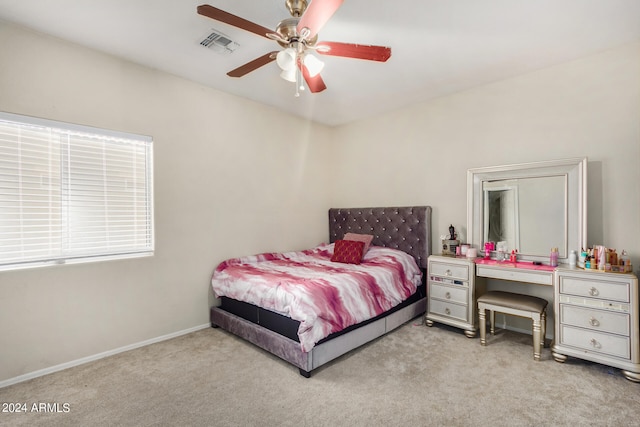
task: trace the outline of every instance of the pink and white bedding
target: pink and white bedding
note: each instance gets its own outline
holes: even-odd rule
[[[212,278],[212,286],[216,296],[224,296],[256,305],[289,317],[300,322],[298,333],[302,350],[307,353],[319,341],[332,333],[340,331],[347,327],[372,318],[396,306],[413,294],[421,281],[421,273],[413,257],[401,251],[383,247],[371,246],[359,265],[331,262],[334,244],[324,244],[315,248],[303,251],[283,253],[269,253],[226,260],[217,267]]]

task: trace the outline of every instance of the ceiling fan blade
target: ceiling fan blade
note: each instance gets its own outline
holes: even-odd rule
[[[298,23],[297,30],[298,34],[302,34],[302,29],[307,28],[311,33],[305,38],[311,39],[315,36],[342,4],[344,0],[313,0],[308,7]]]
[[[267,38],[267,34],[275,33],[274,31],[265,27],[259,25],[245,19],[206,4],[204,4],[197,7],[197,13],[215,20],[222,22]]]
[[[311,77],[309,72],[307,68],[304,64],[300,64],[300,68],[303,76],[309,88],[310,92],[315,93],[321,92],[327,88],[320,74],[313,77]]]
[[[227,73],[228,76],[233,77],[241,77],[271,62],[276,59],[277,50],[266,54],[243,65]]]
[[[391,57],[391,48],[389,47],[356,44],[336,42],[319,42],[316,46],[316,52],[323,55],[346,57],[358,59],[386,62]]]

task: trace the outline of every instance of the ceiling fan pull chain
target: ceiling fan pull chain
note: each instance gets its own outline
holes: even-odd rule
[[[300,72],[298,67],[297,66],[296,72],[295,87],[296,85],[295,93],[295,97],[299,97],[300,95],[299,90]]]
[[[302,77],[302,72],[301,68],[298,68],[298,84],[300,92],[305,90]]]

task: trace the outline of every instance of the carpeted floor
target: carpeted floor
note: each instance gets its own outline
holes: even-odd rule
[[[219,329],[207,329],[1,389],[0,403],[27,403],[27,413],[0,413],[0,425],[49,426],[150,426],[154,425],[207,426],[446,426],[581,426],[585,425],[636,426],[640,424],[640,384],[627,381],[616,369],[571,358],[564,364],[556,363],[546,348],[539,363],[532,360],[531,336],[501,331],[482,348],[478,339],[467,339],[461,331],[443,326],[425,327],[417,320],[315,371],[309,380],[299,376],[298,369]],[[47,413],[30,412],[34,403],[50,403],[48,409],[57,409],[61,412]]]

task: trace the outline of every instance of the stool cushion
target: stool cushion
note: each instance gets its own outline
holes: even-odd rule
[[[491,304],[514,309],[535,312],[542,312],[548,304],[547,300],[533,296],[501,291],[488,291],[477,299],[477,303],[482,303]]]

